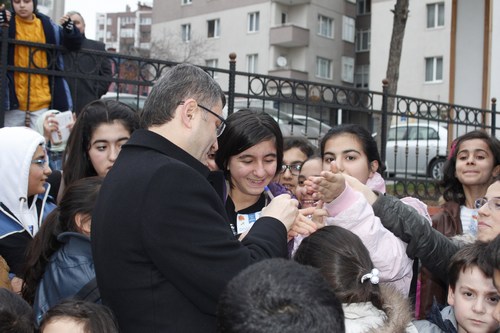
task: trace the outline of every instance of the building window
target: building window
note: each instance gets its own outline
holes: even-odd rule
[[[444,3],[435,3],[433,4],[427,4],[427,28],[433,28],[440,27],[444,26]]]
[[[218,68],[218,59],[209,59],[205,60],[205,65],[208,67]]]
[[[369,65],[359,65],[361,66],[356,66],[356,69],[354,77],[354,84],[356,88],[361,88],[368,89],[369,85]]]
[[[343,16],[343,24],[342,39],[345,41],[349,42],[354,43],[355,39],[355,21],[352,17]]]
[[[253,12],[248,14],[248,32],[258,32],[259,30],[259,12]]]
[[[329,59],[324,58],[320,57],[317,57],[316,62],[316,76],[320,78],[327,79],[332,79],[333,75],[332,74],[332,61]]]
[[[246,56],[247,62],[247,72],[250,73],[257,73],[258,71],[258,54],[250,54]]]
[[[106,21],[107,21],[107,25],[109,26],[112,25],[112,18],[108,17]]]
[[[191,39],[191,25],[189,24],[185,24],[181,25],[181,38],[183,42],[189,42]]]
[[[141,17],[140,21],[140,25],[151,25],[152,23],[152,18],[150,17]]]
[[[125,38],[133,38],[134,36],[134,29],[128,28],[126,29],[121,29],[120,32],[120,37]]]
[[[318,15],[318,35],[330,38],[334,38],[334,30],[333,19],[322,15]]]
[[[288,23],[288,13],[284,12],[282,12],[281,15],[281,24],[283,25],[287,23]]]
[[[213,19],[215,20],[211,20],[207,21],[208,25],[208,32],[207,37],[210,38],[220,37],[220,20],[218,19]]]
[[[181,5],[187,5],[192,4],[192,0],[181,0]]]
[[[214,68],[218,68],[218,59],[208,59],[206,60],[205,61],[205,65],[208,67]],[[218,72],[214,71],[211,73],[213,78],[216,79],[218,78]]]
[[[430,58],[425,58],[426,67],[425,80],[427,82],[441,82],[443,79],[443,58],[441,57],[428,57]]]
[[[341,75],[342,81],[350,83],[354,83],[354,58],[350,57],[344,57],[344,55],[341,59],[342,63],[342,71]]]
[[[357,14],[360,15],[369,14],[371,11],[371,0],[358,0],[357,3]]]
[[[371,31],[369,30],[358,30],[356,33],[356,52],[370,51],[370,47]]]

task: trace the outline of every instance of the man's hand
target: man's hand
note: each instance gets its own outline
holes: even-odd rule
[[[11,12],[5,9],[5,5],[2,4],[0,7],[0,25],[7,25],[10,20],[11,16]]]
[[[292,199],[289,194],[283,194],[278,196],[271,200],[270,204],[262,210],[261,217],[267,216],[269,217],[273,217],[281,221],[285,226],[288,232],[290,230],[299,212],[298,209],[298,202],[296,199]]]
[[[72,32],[74,28],[74,24],[70,17],[67,15],[62,16],[59,21],[61,25],[66,32],[70,33]]]

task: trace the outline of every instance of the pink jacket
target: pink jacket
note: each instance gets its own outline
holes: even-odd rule
[[[359,236],[368,250],[374,266],[380,271],[380,281],[390,283],[405,295],[409,292],[413,271],[413,261],[406,254],[406,250],[407,244],[395,236],[388,230],[383,227],[379,218],[375,216],[372,207],[366,200],[362,194],[354,190],[348,184],[342,194],[331,202],[323,206],[328,211],[329,216],[326,220],[326,225],[336,225],[349,230]]]

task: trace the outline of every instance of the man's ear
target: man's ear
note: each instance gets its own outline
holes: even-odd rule
[[[452,306],[454,305],[455,295],[453,288],[450,285],[448,288],[448,292],[447,301],[450,306]]]
[[[193,99],[188,99],[183,103],[185,104],[180,105],[181,118],[182,122],[186,127],[191,128],[192,126],[192,120],[194,119],[196,108],[197,110],[197,104],[195,100]]]
[[[75,216],[75,221],[76,225],[79,230],[79,232],[85,235],[90,236],[91,230],[91,218],[88,214],[78,213]]]

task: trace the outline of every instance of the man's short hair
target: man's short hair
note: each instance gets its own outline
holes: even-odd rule
[[[493,267],[491,263],[491,257],[490,248],[487,243],[477,241],[471,244],[468,244],[461,248],[458,252],[454,254],[450,261],[448,272],[449,285],[454,291],[460,272],[464,272],[468,268],[476,267],[488,278],[493,278]]]
[[[210,109],[214,108],[217,103],[222,103],[223,108],[225,104],[225,95],[217,82],[206,72],[200,68],[191,64],[183,63],[175,66],[167,70],[165,74],[160,77],[153,87],[145,102],[141,117],[141,127],[146,128],[162,125],[173,119],[175,110],[179,104],[189,98],[193,98],[200,104]]]
[[[229,282],[219,301],[217,312],[217,329],[219,333],[233,332],[238,333],[285,333],[306,332],[310,333],[321,332],[345,332],[344,316],[342,306],[329,285],[315,268],[299,264],[291,260],[274,258],[262,261],[252,265],[244,270]]]

